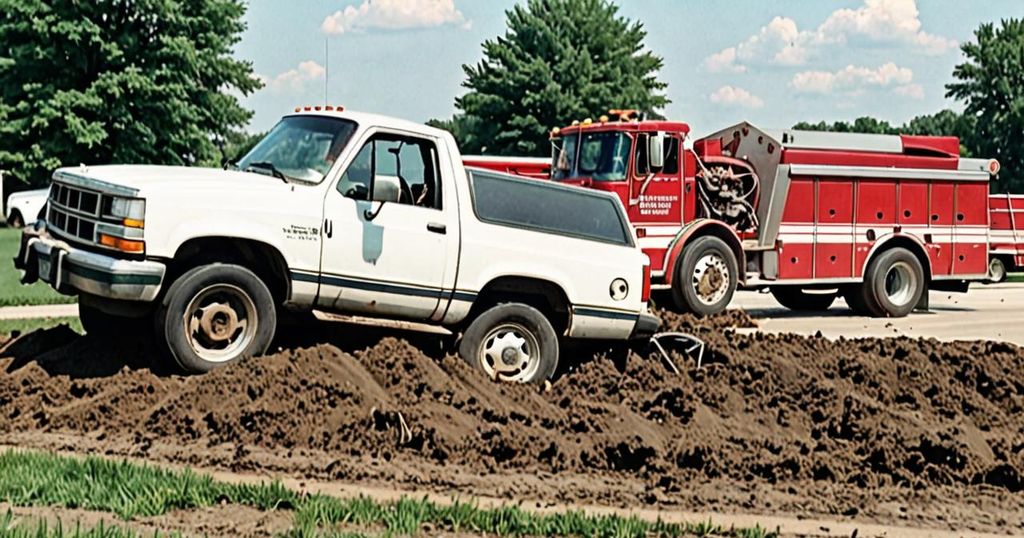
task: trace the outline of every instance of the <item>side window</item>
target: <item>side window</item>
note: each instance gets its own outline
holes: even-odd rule
[[[648,166],[648,134],[640,134],[636,136],[634,161],[636,164],[636,176],[645,176],[649,173]]]
[[[400,185],[399,203],[437,209],[441,209],[440,177],[436,145],[431,141],[417,138],[382,134],[375,136],[363,146],[355,159],[343,175],[338,185],[338,191],[345,196],[359,200],[368,200],[370,177],[389,177]]]
[[[664,148],[664,165],[662,170],[662,174],[667,175],[676,175],[679,171],[679,160],[680,156],[679,151],[679,139],[673,136],[669,136],[665,141]]]

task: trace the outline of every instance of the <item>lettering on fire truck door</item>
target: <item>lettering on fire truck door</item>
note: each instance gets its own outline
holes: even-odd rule
[[[636,225],[678,225],[682,223],[682,196],[683,192],[682,171],[680,164],[680,148],[679,139],[673,136],[667,137],[664,144],[664,166],[659,170],[649,170],[646,164],[647,160],[646,154],[648,143],[646,134],[640,134],[637,139],[636,148],[629,182],[630,198],[638,201],[628,207],[629,220]]]
[[[853,239],[853,182],[846,178],[822,178],[817,181],[817,208],[815,234],[815,278],[848,278],[852,276]]]

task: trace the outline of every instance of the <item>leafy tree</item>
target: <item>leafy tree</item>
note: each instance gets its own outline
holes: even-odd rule
[[[529,0],[506,11],[508,29],[504,35],[483,43],[484,59],[476,65],[464,65],[466,94],[456,99],[456,107],[464,113],[447,124],[456,128],[463,151],[474,153],[545,155],[549,150],[548,134],[551,127],[569,124],[573,119],[596,118],[610,108],[632,108],[651,115],[670,102],[663,94],[666,84],[657,81],[656,74],[663,64],[662,59],[644,48],[643,41],[646,35],[641,23],[619,16],[617,7],[607,0]]]
[[[251,63],[232,59],[231,52],[245,26],[242,17],[246,6],[239,0],[0,0],[0,168],[8,168],[18,180],[36,185],[45,183],[55,167],[85,163],[109,163],[218,164],[221,157],[215,139],[225,139],[248,122],[251,112],[242,108],[236,95],[253,93],[261,85],[253,76]]]
[[[966,105],[965,113],[976,118],[976,137],[973,144],[977,156],[998,158],[1003,170],[998,181],[998,190],[1024,191],[1024,79],[1024,19],[1009,19],[1002,21],[998,29],[991,23],[982,24],[975,32],[976,42],[965,42],[961,47],[965,61],[955,67],[953,74],[956,81],[946,85],[947,96],[964,101]]]

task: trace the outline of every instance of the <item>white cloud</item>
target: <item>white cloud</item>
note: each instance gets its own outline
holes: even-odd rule
[[[941,54],[956,48],[957,44],[955,40],[923,32],[915,0],[864,0],[864,5],[856,9],[838,9],[814,30],[800,30],[792,18],[776,16],[755,34],[739,44],[709,56],[704,62],[708,70],[714,72],[744,72],[749,64],[804,65],[810,57],[829,45],[843,44],[856,40],[910,46],[913,51],[931,55]]]
[[[297,68],[291,69],[271,78],[258,74],[254,76],[262,81],[266,87],[276,92],[296,92],[301,90],[307,84],[313,81],[322,80],[325,75],[325,68],[312,60],[308,60],[299,63]]]
[[[764,104],[763,100],[757,96],[742,88],[727,85],[719,88],[709,96],[710,102],[722,105],[735,107],[752,109],[761,108]]]
[[[326,17],[322,23],[321,28],[326,34],[338,34],[369,29],[394,30],[452,25],[469,29],[470,23],[456,7],[453,0],[364,0],[357,6],[350,5]]]
[[[897,87],[894,90],[897,94],[908,97],[912,99],[919,100],[924,98],[924,88],[919,84],[909,84]]]
[[[874,69],[850,65],[836,72],[820,71],[806,71],[795,74],[790,84],[797,92],[828,94],[838,91],[856,93],[872,87],[909,86],[913,79],[913,72],[908,68],[900,67],[891,62]]]

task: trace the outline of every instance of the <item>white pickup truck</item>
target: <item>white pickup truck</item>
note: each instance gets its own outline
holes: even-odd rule
[[[229,169],[126,165],[61,168],[54,173],[45,218],[24,231],[16,265],[25,271],[25,282],[41,278],[63,293],[78,295],[82,325],[91,333],[114,335],[141,319],[153,324],[158,340],[181,368],[196,373],[267,351],[281,315],[310,309],[436,324],[462,334],[458,353],[492,377],[532,383],[550,377],[558,364],[560,337],[618,339],[650,335],[660,322],[647,312],[649,269],[618,199],[613,195],[464,167],[455,142],[448,132],[396,119],[323,107],[307,107],[283,118],[249,154]]]

